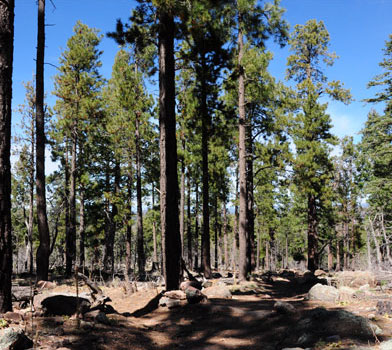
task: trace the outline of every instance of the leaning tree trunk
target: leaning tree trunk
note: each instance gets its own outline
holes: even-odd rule
[[[141,153],[140,144],[139,115],[137,115],[136,120],[135,144],[136,146],[136,182],[137,204],[137,238],[138,270],[139,280],[144,280],[145,276],[145,259],[144,244],[143,221],[142,196],[141,173]]]
[[[12,240],[11,217],[11,175],[10,154],[11,132],[11,120],[12,78],[13,50],[14,28],[14,0],[8,0],[8,2],[0,1],[0,313],[12,310],[11,287],[12,263]]]
[[[175,73],[174,50],[174,35],[175,27],[173,15],[166,10],[162,6],[159,10],[159,114],[160,140],[160,194],[161,216],[161,228],[163,243],[163,269],[165,280],[166,290],[174,290],[179,288],[181,264],[181,242],[179,230],[178,203],[177,153],[175,107]]]
[[[45,0],[38,0],[38,30],[37,49],[36,72],[36,189],[37,213],[39,237],[40,243],[37,252],[37,280],[47,280],[49,267],[50,243],[50,236],[47,218],[45,184],[45,130],[44,121],[45,117],[44,108],[44,61],[45,39]]]
[[[241,29],[239,29],[238,38],[238,48],[239,52],[238,56],[239,74],[239,86],[238,91],[239,99],[238,103],[239,113],[239,185],[240,189],[239,212],[239,256],[239,280],[243,281],[247,279],[247,275],[249,271],[248,256],[248,243],[247,220],[246,172],[246,124],[245,101],[245,81],[244,70],[242,64],[242,59],[244,52],[243,35]]]
[[[315,195],[309,193],[308,198],[308,269],[311,271],[315,271],[318,267],[318,249],[317,226],[316,203]]]

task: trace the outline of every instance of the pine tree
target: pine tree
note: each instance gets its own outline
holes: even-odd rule
[[[102,79],[98,71],[101,64],[99,60],[101,53],[97,48],[101,39],[96,29],[92,29],[78,21],[74,28],[74,35],[67,41],[67,48],[62,54],[60,60],[61,65],[60,72],[55,78],[55,89],[54,93],[57,97],[55,109],[58,115],[58,129],[69,142],[69,151],[71,155],[71,160],[69,170],[69,226],[66,239],[66,275],[71,274],[76,257],[76,198],[77,180],[81,173],[77,172],[78,152],[82,153],[87,131],[92,118],[97,117],[97,110],[100,103],[98,93],[102,84]]]
[[[349,91],[343,88],[339,81],[332,81],[327,84],[327,79],[320,67],[320,60],[327,66],[332,65],[336,57],[334,53],[328,52],[328,48],[330,37],[322,21],[310,20],[304,25],[296,25],[290,39],[291,50],[293,54],[288,57],[287,79],[292,79],[297,83],[298,105],[300,111],[294,118],[292,129],[292,135],[296,148],[296,157],[293,165],[295,173],[295,179],[297,186],[306,197],[307,202],[308,268],[312,271],[318,268],[318,227],[320,220],[320,210],[326,204],[328,188],[332,178],[332,165],[329,155],[329,147],[335,144],[336,140],[331,133],[331,123],[330,116],[325,112],[328,104],[321,104],[318,99],[325,94],[336,100],[348,103],[351,98]]]

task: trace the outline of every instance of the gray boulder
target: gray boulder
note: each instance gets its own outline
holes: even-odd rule
[[[32,340],[27,337],[22,329],[11,328],[7,328],[0,331],[0,350],[23,350],[31,348],[33,344]]]
[[[274,308],[278,313],[283,314],[294,314],[296,311],[295,307],[287,302],[278,301],[274,304]]]
[[[335,302],[339,300],[339,296],[340,296],[339,292],[335,287],[323,285],[318,283],[319,284],[314,285],[309,291],[308,296],[309,300],[315,300],[322,301]]]
[[[230,299],[232,298],[232,294],[227,286],[223,285],[218,285],[214,286],[213,284],[213,286],[203,289],[203,294],[204,294],[209,298],[217,298]]]

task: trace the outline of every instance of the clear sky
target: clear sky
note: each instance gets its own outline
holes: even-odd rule
[[[363,126],[368,112],[372,106],[364,104],[361,100],[373,95],[375,91],[366,89],[366,83],[381,71],[378,63],[383,59],[382,50],[388,37],[392,32],[392,0],[282,0],[282,5],[286,10],[285,17],[292,27],[296,24],[303,24],[310,19],[323,20],[331,36],[331,51],[335,51],[340,57],[332,68],[328,68],[326,74],[329,78],[343,81],[346,87],[351,89],[355,102],[348,106],[340,103],[331,103],[328,110],[334,123],[334,132],[337,136],[352,135],[358,140],[356,134]],[[46,51],[45,62],[58,66],[58,58],[65,47],[67,39],[72,35],[72,28],[77,20],[99,29],[104,34],[115,29],[116,18],[127,19],[136,1],[129,0],[53,0],[56,8],[47,0],[46,24],[52,25],[46,28]],[[15,19],[15,37],[13,95],[13,109],[23,102],[25,92],[21,82],[31,80],[35,70],[37,13],[36,0],[16,0]],[[114,57],[118,48],[114,41],[105,37],[100,48],[104,51],[102,58],[102,74],[109,79]],[[274,53],[274,59],[270,68],[271,73],[279,79],[284,79],[288,49],[279,49],[271,43],[270,48]],[[50,95],[53,85],[53,77],[56,73],[56,68],[46,64],[45,79],[49,105],[55,101]],[[17,128],[18,116],[14,113],[13,124],[13,133]]]

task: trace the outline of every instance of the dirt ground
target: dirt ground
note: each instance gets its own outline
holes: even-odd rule
[[[247,350],[256,349],[271,350],[295,347],[288,342],[295,326],[307,310],[321,306],[329,310],[344,309],[354,314],[369,318],[382,329],[382,334],[366,341],[362,341],[351,337],[330,342],[321,339],[312,345],[312,349],[320,350],[345,349],[360,349],[360,346],[371,346],[378,350],[378,342],[392,337],[392,320],[389,315],[376,315],[376,300],[352,300],[341,302],[319,302],[306,300],[306,289],[298,290],[288,281],[280,279],[273,281],[263,281],[251,282],[258,285],[252,292],[233,295],[232,299],[210,299],[206,302],[198,304],[189,304],[175,308],[159,307],[152,311],[143,308],[159,294],[159,289],[150,287],[127,295],[122,287],[103,287],[103,292],[113,300],[107,304],[114,309],[107,315],[111,325],[81,321],[79,326],[76,319],[62,316],[50,317],[37,317],[33,319],[33,326],[30,319],[23,325],[28,335],[35,341],[36,349],[57,349],[62,347],[72,350],[83,349],[90,350],[169,350],[174,349],[197,350],[221,350],[228,349]],[[273,305],[279,300],[292,304],[297,309],[293,315],[281,314],[275,311]],[[60,285],[50,292],[75,291],[73,286]]]

